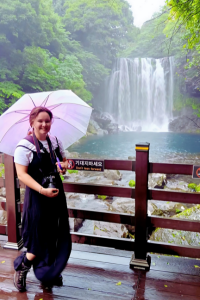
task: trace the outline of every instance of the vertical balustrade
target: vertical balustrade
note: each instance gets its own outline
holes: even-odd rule
[[[147,257],[147,246],[148,234],[147,230],[148,230],[147,224],[148,212],[147,208],[148,198],[148,179],[149,157],[149,149],[150,143],[140,143],[136,145],[136,166],[135,170],[136,174],[135,200],[135,252],[132,257],[130,264],[130,268],[137,268],[141,269],[148,270],[150,266],[150,256]]]
[[[6,154],[4,154],[5,174],[6,199],[7,221],[7,227],[8,241],[5,245],[4,248],[6,248],[18,250],[22,248],[23,246],[23,242],[21,238],[20,232],[21,218],[21,214],[18,210],[18,204],[20,201],[20,188],[18,182],[17,176],[16,175],[16,171],[13,159],[13,157]]]

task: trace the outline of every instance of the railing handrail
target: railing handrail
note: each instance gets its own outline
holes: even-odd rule
[[[136,189],[127,187],[109,186],[98,184],[69,183],[63,183],[65,192],[92,194],[130,198],[135,198],[136,204],[136,211],[135,216],[133,215],[115,212],[99,211],[95,211],[83,209],[68,208],[69,213],[68,217],[123,224],[136,225],[136,239],[129,244],[121,239],[111,239],[120,249],[127,245],[128,249],[134,250],[137,258],[142,259],[147,251],[170,254],[170,253],[200,258],[200,247],[186,247],[177,245],[148,241],[146,235],[146,229],[149,227],[157,227],[197,232],[200,232],[200,221],[195,221],[172,218],[165,218],[154,216],[145,216],[146,205],[148,200],[152,200],[168,201],[186,203],[200,204],[200,198],[198,193],[193,193],[172,191],[168,191],[157,189],[148,189],[148,174],[153,173],[192,175],[193,169],[193,165],[189,164],[153,163],[148,160],[149,151],[140,149],[136,147],[136,160],[104,160],[104,169],[111,170],[124,170],[136,172]],[[83,243],[89,242],[89,243],[107,246],[111,244],[111,242],[108,243],[108,238],[86,234],[72,233],[72,241]],[[18,188],[14,175],[12,186],[13,191],[11,195],[19,195],[19,188],[26,186],[20,181]],[[15,199],[16,207],[15,212],[16,216],[23,211],[23,204],[18,201],[20,199]],[[8,226],[4,225],[0,225],[0,234],[9,234],[9,223]],[[0,154],[0,163],[8,162],[8,155]],[[16,232],[14,239],[12,235],[10,243],[19,242],[19,232]],[[7,176],[5,173],[5,179],[0,177],[0,187],[5,186]],[[11,169],[14,168],[13,158],[10,157],[9,164]],[[9,203],[1,203],[3,208],[8,210],[7,206],[11,205],[9,199]],[[13,223],[19,226],[19,214]],[[140,253],[141,243],[145,249],[142,254]],[[137,240],[139,233],[143,236],[143,240]],[[141,197],[146,185],[146,190],[141,199]],[[140,179],[139,181],[137,175],[140,172]],[[141,223],[143,227],[142,232],[140,229]],[[146,175],[143,178],[144,170]],[[13,167],[10,165],[12,160]],[[145,225],[142,223],[145,219]],[[140,168],[143,170],[141,174]],[[143,186],[141,184],[143,179]],[[144,147],[145,145],[140,145]],[[10,219],[10,224],[12,223]],[[120,245],[120,240],[122,244]]]

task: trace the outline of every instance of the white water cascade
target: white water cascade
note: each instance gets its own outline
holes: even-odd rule
[[[117,60],[115,66],[107,83],[107,95],[104,110],[111,114],[120,126],[121,130],[130,131],[134,130],[151,131],[168,131],[168,125],[169,121],[172,117],[173,102],[174,68],[174,61],[173,56],[169,58],[156,59],[150,58],[137,58],[133,59],[125,58],[121,58]]]

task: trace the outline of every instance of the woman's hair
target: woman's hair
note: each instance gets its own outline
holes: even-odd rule
[[[31,127],[33,123],[36,117],[37,117],[39,113],[44,112],[48,113],[51,121],[52,121],[53,117],[53,115],[51,111],[45,107],[41,106],[40,106],[33,108],[31,112],[30,111],[29,120],[30,125]]]

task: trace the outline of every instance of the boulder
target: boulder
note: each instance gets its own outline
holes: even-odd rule
[[[110,114],[106,112],[102,112],[95,110],[93,110],[92,115],[92,124],[97,123],[100,128],[107,131],[109,133],[115,132],[118,131],[118,125]]]
[[[108,134],[108,131],[100,128],[100,129],[97,130],[97,135],[104,135]]]
[[[94,123],[93,125],[91,121],[90,120],[88,127],[87,132],[93,134],[97,134],[97,131],[94,125]]]
[[[0,190],[0,196],[5,197],[6,197],[6,188],[4,187],[3,186]]]
[[[122,177],[121,173],[117,170],[104,170],[104,177],[111,180],[121,180],[122,178]]]
[[[118,198],[111,203],[112,204],[108,203],[109,210],[110,210],[114,212],[126,213],[128,214],[135,215],[135,199],[125,198]],[[156,205],[150,202],[148,204],[148,215],[160,215],[161,213],[158,209]]]
[[[118,124],[114,122],[112,123],[110,123],[106,128],[109,133],[117,132],[118,130]]]
[[[115,200],[110,204],[108,204],[109,210],[116,212],[118,212],[130,214],[135,215],[135,199],[123,198],[118,198]]]
[[[157,173],[156,174],[152,173],[153,174],[149,174],[148,181],[148,187],[151,189],[156,188],[163,189],[167,182],[166,176],[165,174],[161,174]]]
[[[3,210],[0,210],[0,224],[3,225],[7,225],[7,212]]]
[[[82,226],[84,221],[83,219],[73,218],[69,218],[69,221],[70,231],[77,232]]]
[[[103,236],[121,238],[127,238],[128,236],[128,230],[125,225],[121,224],[117,224],[104,222],[95,221],[94,224],[94,230],[93,234]]]

